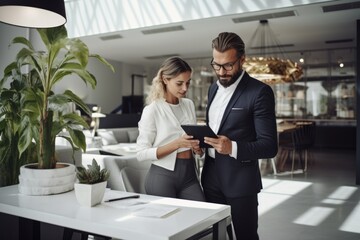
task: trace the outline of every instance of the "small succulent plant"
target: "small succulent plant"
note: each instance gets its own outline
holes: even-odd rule
[[[105,168],[101,170],[95,159],[92,160],[92,165],[87,165],[87,170],[86,168],[82,166],[78,166],[77,169],[77,174],[76,174],[79,181],[79,183],[86,184],[94,184],[102,182],[107,181],[110,175],[110,170],[106,169]]]

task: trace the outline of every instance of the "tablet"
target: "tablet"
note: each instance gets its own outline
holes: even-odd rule
[[[196,139],[200,140],[200,147],[203,148],[207,148],[212,147],[204,142],[204,137],[208,137],[217,138],[217,136],[212,130],[209,126],[205,125],[197,125],[193,124],[195,125],[181,125],[182,129],[183,128],[187,135],[193,136],[194,139]]]

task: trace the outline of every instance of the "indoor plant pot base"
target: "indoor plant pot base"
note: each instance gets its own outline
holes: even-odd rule
[[[59,167],[52,169],[37,169],[36,166],[38,164],[28,164],[24,165],[20,168],[19,183],[19,192],[26,195],[48,195],[61,193],[73,190],[76,177],[75,167],[73,164],[63,163],[58,162],[57,165]]]
[[[102,182],[94,184],[89,184],[75,183],[75,194],[77,199],[80,204],[88,207],[92,207],[100,203],[101,203],[102,199],[103,199],[107,183],[107,181],[103,182]]]

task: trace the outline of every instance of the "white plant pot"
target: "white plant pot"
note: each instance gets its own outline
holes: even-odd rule
[[[76,177],[76,172],[75,167],[73,164],[58,162],[56,168],[52,169],[38,169],[35,167],[38,163],[31,164],[27,164],[20,167],[19,184],[18,188],[20,193],[27,195],[48,195],[61,193],[73,190]]]
[[[107,183],[107,181],[103,182],[102,182],[94,184],[89,184],[75,183],[75,194],[77,199],[80,204],[88,207],[92,207],[100,203],[101,203],[102,199],[103,199]]]

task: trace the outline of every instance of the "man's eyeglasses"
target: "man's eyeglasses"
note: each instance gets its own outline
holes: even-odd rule
[[[213,58],[210,63],[212,67],[215,71],[220,71],[222,67],[225,71],[230,71],[232,70],[234,65],[240,58],[240,56],[238,59],[231,63],[222,64],[218,64],[213,62]]]

